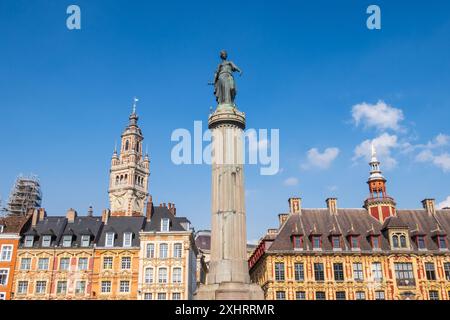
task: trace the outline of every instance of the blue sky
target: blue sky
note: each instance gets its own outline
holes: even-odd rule
[[[142,128],[151,158],[150,191],[156,202],[175,202],[180,215],[189,217],[197,229],[208,228],[210,217],[210,167],[205,165],[175,166],[170,159],[172,130],[179,128],[193,129],[194,120],[207,120],[210,106],[214,105],[213,89],[205,84],[212,79],[220,49],[228,49],[229,57],[245,72],[238,82],[237,104],[247,115],[247,126],[253,128],[280,128],[280,174],[262,177],[257,166],[246,166],[248,239],[258,239],[268,228],[277,225],[277,214],[286,211],[289,196],[302,196],[304,207],[323,207],[328,196],[337,196],[339,207],[360,207],[367,195],[368,166],[365,157],[369,141],[376,139],[383,170],[388,180],[388,191],[397,201],[399,208],[417,208],[425,197],[435,197],[438,203],[450,196],[449,118],[450,114],[450,2],[429,1],[425,4],[415,1],[211,1],[47,1],[1,0],[0,5],[0,137],[1,141],[0,194],[5,200],[18,173],[34,173],[40,176],[44,195],[43,205],[51,215],[63,215],[70,206],[84,214],[91,203],[97,215],[108,206],[107,187],[111,152],[127,122],[133,95],[139,97],[138,111]],[[381,7],[383,29],[372,32],[366,28],[366,7],[374,3]],[[66,28],[66,9],[72,3],[81,7],[82,30],[70,31]]]

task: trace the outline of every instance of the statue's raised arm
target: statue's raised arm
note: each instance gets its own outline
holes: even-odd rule
[[[231,61],[227,61],[227,53],[224,49],[220,53],[220,57],[222,61],[218,66],[214,79],[214,92],[218,105],[226,105],[234,107],[235,106],[234,102],[237,91],[233,75],[233,72],[238,72],[242,75],[242,71]]]

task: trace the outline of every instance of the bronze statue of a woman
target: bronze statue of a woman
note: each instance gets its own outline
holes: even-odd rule
[[[218,66],[214,79],[214,95],[216,96],[216,100],[219,105],[227,104],[228,105],[234,106],[234,100],[237,92],[235,83],[233,75],[233,72],[239,72],[242,76],[242,71],[231,61],[227,61],[227,53],[224,49],[220,53],[220,57],[222,61]]]

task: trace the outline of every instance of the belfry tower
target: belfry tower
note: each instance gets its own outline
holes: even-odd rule
[[[138,119],[136,112],[136,103],[138,99],[134,98],[133,109],[129,117],[129,123],[121,136],[120,152],[118,155],[116,147],[113,153],[111,163],[109,187],[108,191],[109,195],[111,216],[138,216],[144,214],[144,207],[145,201],[148,196],[148,180],[150,173],[149,169],[150,161],[148,155],[143,156],[142,145],[143,137],[142,132],[137,123]]]
[[[368,181],[370,195],[365,201],[364,206],[374,218],[378,220],[383,223],[386,218],[390,216],[396,215],[396,204],[393,198],[389,197],[386,190],[386,180],[382,174],[380,167],[380,163],[377,158],[375,148],[372,143],[371,150],[371,160],[369,164],[371,168],[370,175]]]

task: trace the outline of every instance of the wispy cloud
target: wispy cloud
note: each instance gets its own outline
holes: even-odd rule
[[[322,153],[316,148],[310,149],[307,153],[307,162],[302,164],[301,167],[304,169],[316,168],[321,169],[327,169],[331,166],[332,162],[336,159],[340,152],[339,148],[335,147],[326,148]]]
[[[450,206],[450,196],[448,196],[445,200],[439,203],[438,204],[438,208],[442,209],[445,208],[449,208]]]
[[[397,161],[392,154],[392,150],[401,146],[398,141],[397,135],[393,135],[386,133],[384,133],[379,136],[373,139],[369,139],[365,140],[355,147],[354,152],[353,161],[356,161],[362,158],[366,160],[367,162],[370,161],[371,153],[371,146],[372,144],[376,147],[377,155],[382,162],[386,169],[391,169],[397,165]]]
[[[283,181],[283,185],[286,186],[297,186],[299,183],[299,179],[295,177],[290,177],[288,178]]]

